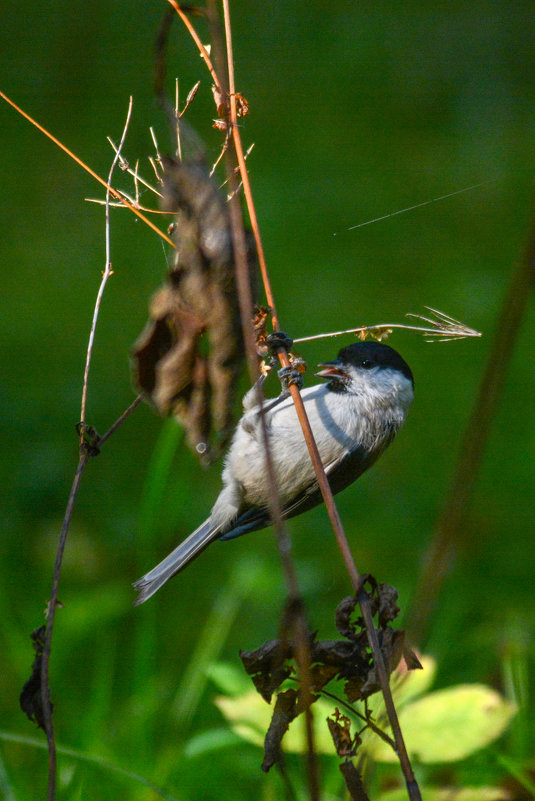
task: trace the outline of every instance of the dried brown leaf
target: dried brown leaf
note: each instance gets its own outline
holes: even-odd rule
[[[262,770],[268,772],[273,765],[280,761],[281,757],[281,742],[290,724],[300,712],[299,705],[299,696],[296,690],[290,689],[284,692],[278,694],[270,725],[266,734],[264,745],[264,760],[262,764]]]
[[[327,724],[335,746],[338,756],[345,758],[349,758],[355,755],[361,740],[357,732],[353,738],[351,734],[351,720],[345,715],[341,714],[337,707],[332,716],[327,718]]]
[[[273,693],[292,673],[292,668],[284,663],[292,657],[293,651],[293,645],[287,641],[277,639],[268,641],[254,651],[240,651],[240,657],[247,673],[251,676],[257,690],[262,697],[269,703]]]
[[[208,462],[225,446],[231,433],[234,388],[242,364],[243,348],[228,209],[209,177],[207,167],[199,161],[179,164],[163,157],[165,208],[177,212],[172,234],[176,245],[176,258],[163,287],[155,293],[150,305],[150,320],[134,347],[135,379],[144,397],[152,402],[161,414],[175,416],[185,428],[188,442],[204,463]]]
[[[180,120],[195,98],[200,86],[201,82],[199,79],[187,95],[186,102],[182,110],[178,116]]]
[[[243,117],[249,115],[249,104],[245,97],[240,93],[235,94],[237,117]]]
[[[32,666],[31,676],[24,685],[19,698],[20,706],[22,710],[30,720],[35,722],[39,728],[46,730],[45,722],[43,712],[41,689],[41,680],[42,658],[46,629],[46,625],[42,626],[34,630],[31,635],[33,647],[36,653]]]
[[[351,760],[345,760],[339,766],[345,781],[348,792],[352,801],[369,801],[369,798],[364,787],[360,774]]]

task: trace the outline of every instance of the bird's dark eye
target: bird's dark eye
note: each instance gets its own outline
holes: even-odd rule
[[[361,366],[367,369],[374,367],[374,362],[369,359],[365,359],[361,361]]]

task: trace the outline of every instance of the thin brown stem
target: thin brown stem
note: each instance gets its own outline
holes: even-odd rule
[[[130,405],[112,425],[103,436],[99,438],[96,444],[100,448],[122,424],[142,401],[143,399],[142,395],[138,395]]]
[[[535,221],[530,234],[522,264],[514,270],[503,303],[484,373],[481,380],[476,400],[462,440],[456,470],[431,544],[428,550],[415,592],[408,618],[410,635],[416,643],[421,643],[425,636],[444,582],[451,568],[458,550],[466,540],[466,523],[474,490],[507,374],[527,302],[535,286]]]
[[[411,801],[419,801],[420,795],[410,763],[400,728],[388,681],[388,677],[372,619],[368,596],[361,588],[361,582],[332,494],[299,390],[295,385],[291,385],[290,390],[314,467],[319,485],[335,535],[353,586],[357,593],[367,628],[370,647],[375,660],[389,718],[396,742],[397,751]],[[237,120],[237,113],[229,6],[228,0],[222,0],[225,25],[228,75],[229,117],[228,123],[231,127],[234,147],[240,173],[251,226],[255,240],[261,276],[274,330],[280,330],[280,325],[266,262],[265,255]],[[221,86],[199,38],[191,24],[174,0],[168,0],[177,10],[187,27],[213,76],[217,86]],[[282,367],[291,366],[285,348],[280,348],[277,354]],[[270,460],[268,447],[266,458],[269,473]],[[314,798],[320,790],[310,788]],[[245,341],[248,342],[248,334],[244,331]],[[278,500],[274,505],[277,511]]]
[[[51,649],[51,642],[57,603],[59,581],[63,556],[75,502],[83,472],[89,458],[89,453],[81,447],[78,464],[74,477],[63,521],[58,544],[54,569],[52,588],[47,610],[47,620],[41,667],[41,700],[48,747],[49,763],[47,801],[54,801],[56,784],[56,750],[50,698],[49,677],[49,668]]]
[[[208,69],[217,88],[221,91],[221,84],[210,58],[208,52],[202,43],[200,38],[191,22],[176,0],[167,0],[180,17],[188,31],[192,37]]]
[[[55,797],[56,781],[56,753],[49,682],[49,670],[51,647],[62,562],[75,502],[79,489],[81,478],[91,453],[85,444],[85,420],[89,373],[95,334],[102,299],[108,278],[112,273],[110,254],[110,225],[109,206],[111,190],[110,186],[114,169],[120,158],[121,151],[127,132],[132,110],[132,98],[130,98],[127,116],[120,144],[116,151],[110,171],[107,185],[106,208],[105,243],[106,263],[95,304],[87,349],[82,391],[79,458],[60,533],[53,575],[52,588],[47,610],[47,620],[41,667],[41,699],[49,756],[48,801],[53,801]],[[130,408],[116,423],[105,436],[106,440],[137,404],[135,401]]]
[[[402,734],[389,683],[386,668],[374,626],[368,595],[361,587],[361,579],[356,567],[329,484],[298,387],[292,383],[290,390],[315,471],[319,487],[340,549],[350,578],[360,604],[367,630],[370,647],[375,661],[389,719],[392,729],[402,770],[404,774],[409,795],[412,801],[418,801],[420,796]],[[224,14],[229,82],[229,97],[230,123],[248,211],[257,249],[261,274],[263,279],[267,302],[271,310],[272,323],[275,330],[279,330],[280,325],[276,309],[264,252],[238,125],[233,63],[229,5],[229,0],[222,0]],[[282,367],[289,367],[288,353],[281,347],[278,354]]]
[[[132,97],[130,97],[126,119],[119,145],[115,151],[115,155],[110,168],[107,184],[105,216],[105,266],[95,303],[86,356],[83,382],[80,419],[81,425],[81,442],[83,438],[83,429],[85,421],[89,373],[92,357],[94,340],[102,299],[108,279],[113,273],[111,262],[110,235],[110,188],[115,168],[121,157],[121,151],[125,141],[131,117],[133,101]]]

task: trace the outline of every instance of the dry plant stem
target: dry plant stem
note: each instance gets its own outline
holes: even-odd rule
[[[292,384],[290,390],[315,470],[319,486],[347,569],[364,617],[371,649],[375,661],[389,719],[393,731],[397,752],[404,775],[409,796],[413,801],[417,801],[421,797],[412,769],[401,731],[389,684],[388,676],[375,629],[368,596],[361,587],[361,582],[333,497],[298,387]],[[229,5],[228,0],[222,0],[224,13],[229,79],[230,121],[232,128],[233,138],[250,219],[256,243],[260,267],[268,304],[271,308],[272,322],[275,331],[280,328],[267,268],[262,242],[237,121],[237,114],[233,68]],[[282,367],[290,366],[288,356],[284,349],[280,349],[278,354]]]
[[[263,397],[260,385],[258,385],[258,395],[267,474],[270,488],[270,510],[276,531],[290,602],[289,612],[296,644],[296,659],[300,673],[302,689],[305,695],[305,720],[307,743],[307,775],[311,801],[319,801],[320,795],[317,759],[314,744],[310,663],[310,653],[308,641],[308,628],[296,573],[291,556],[291,543],[282,516],[279,497],[276,488],[274,465],[272,459],[268,432],[263,409]],[[252,328],[250,322],[252,318],[252,303],[243,220],[236,188],[237,180],[233,162],[227,158],[227,173],[231,191],[230,208],[242,321],[250,367],[256,371],[256,352]],[[224,2],[225,39],[231,108],[230,113],[230,126],[236,131],[237,116],[234,92],[234,77],[231,30],[228,3]],[[239,136],[233,139],[235,152],[240,167],[245,164]],[[260,259],[261,240],[258,233],[256,240],[258,254]],[[283,353],[288,363],[287,353]]]
[[[89,458],[89,452],[84,445],[84,430],[89,371],[92,355],[95,334],[102,297],[108,279],[112,272],[110,258],[110,222],[109,217],[110,185],[115,167],[120,158],[120,154],[127,132],[132,110],[132,98],[130,98],[126,120],[119,147],[116,152],[110,169],[106,201],[105,248],[106,263],[95,304],[88,344],[82,391],[79,460],[68,501],[58,543],[51,594],[47,610],[47,620],[41,670],[41,697],[48,747],[49,758],[48,801],[55,799],[56,775],[56,754],[49,684],[49,668],[54,621],[58,595],[58,588],[63,556],[75,501],[83,472]]]
[[[368,596],[360,588],[360,576],[356,568],[333,498],[299,391],[295,385],[291,385],[290,390],[315,470],[321,492],[347,569],[353,586],[358,597],[367,627],[370,646],[376,664],[390,722],[396,743],[396,748],[411,801],[418,801],[421,797],[410,763],[400,728],[389,685],[386,669],[373,624]],[[229,90],[230,124],[252,230],[254,235],[258,257],[267,303],[271,310],[272,323],[274,330],[279,330],[280,326],[270,282],[261,237],[238,126],[232,55],[232,46],[228,0],[222,0],[224,13],[227,44],[227,57],[229,76]],[[219,81],[196,32],[174,0],[167,0],[175,7],[195,41],[209,68],[215,83],[220,87]],[[289,367],[288,355],[284,349],[279,349],[278,356],[282,367]],[[269,473],[269,455],[267,461]]]
[[[437,336],[437,329],[405,324],[396,324],[387,323],[383,324],[362,327],[340,331],[319,334],[305,337],[301,337],[294,339],[294,343],[298,343],[349,334],[361,334],[372,333],[375,331],[381,331],[385,329],[401,329],[420,332],[421,333],[427,333],[433,336]],[[469,334],[465,333],[462,337],[481,337],[481,332],[474,332]],[[446,339],[441,339],[441,341],[449,341]]]
[[[73,481],[66,509],[60,534],[54,569],[51,597],[48,605],[46,631],[42,657],[41,676],[41,698],[48,748],[49,768],[47,801],[54,801],[55,797],[56,777],[56,752],[49,687],[49,668],[51,648],[51,640],[54,622],[62,560],[75,501],[78,491],[81,478],[89,457],[88,452],[81,448],[78,464]]]
[[[79,461],[73,481],[61,529],[55,563],[51,596],[47,611],[47,624],[43,651],[41,675],[41,696],[49,756],[48,801],[52,801],[55,797],[56,762],[56,754],[49,684],[49,666],[51,650],[51,642],[57,599],[59,580],[63,556],[75,502],[79,488],[81,478],[90,456],[86,448],[82,447],[80,451]],[[100,448],[141,402],[142,397],[138,396],[134,401],[97,442]]]
[[[172,240],[153,223],[140,211],[133,205],[117,190],[108,184],[86,164],[60,141],[17,105],[8,97],[4,93],[0,91],[0,96],[19,113],[32,124],[71,158],[98,182],[107,189],[114,198],[119,201],[131,211],[163,239],[174,248],[175,246]]]
[[[180,17],[185,26],[192,37],[208,69],[217,88],[221,91],[221,85],[216,72],[213,66],[209,55],[206,49],[202,43],[194,27],[187,16],[178,3],[174,0],[167,0]]]
[[[115,155],[109,172],[106,195],[105,224],[105,267],[95,303],[87,350],[82,393],[80,421],[81,425],[81,442],[83,441],[86,409],[87,394],[89,373],[92,356],[95,333],[102,299],[107,282],[112,273],[112,268],[110,254],[110,188],[115,168],[121,157],[121,152],[126,136],[131,116],[133,99],[130,97],[126,120],[119,146],[115,151]]]
[[[369,801],[369,798],[366,792],[360,775],[357,769],[351,760],[344,760],[339,767],[345,781],[347,789],[352,801]]]
[[[408,629],[414,642],[421,644],[426,636],[428,626],[444,581],[452,565],[458,548],[466,541],[466,521],[473,493],[490,433],[492,422],[496,412],[528,299],[535,288],[535,225],[534,221],[522,264],[514,271],[504,300],[485,371],[480,384],[477,398],[463,437],[456,471],[418,582],[408,619]]]
[[[139,394],[130,405],[113,424],[104,435],[101,436],[96,444],[100,448],[119,427],[143,400],[143,396]]]

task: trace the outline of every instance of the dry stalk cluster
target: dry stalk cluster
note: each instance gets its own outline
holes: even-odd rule
[[[346,708],[371,696],[382,689],[373,655],[370,649],[366,627],[362,617],[352,618],[359,603],[354,595],[342,600],[336,610],[335,617],[336,628],[343,639],[318,642],[315,634],[308,633],[308,643],[310,663],[309,686],[304,693],[296,662],[296,642],[284,637],[271,640],[252,651],[241,651],[240,657],[258,692],[266,702],[271,703],[273,693],[277,695],[271,722],[265,738],[263,770],[267,771],[282,760],[282,740],[291,722],[327,691],[331,682],[342,681],[345,701],[339,700]],[[409,670],[421,667],[417,657],[406,645],[404,631],[392,629],[390,624],[399,614],[396,589],[378,582],[371,576],[365,576],[364,582],[369,595],[372,614],[376,618],[380,651],[389,676],[403,657]],[[352,709],[354,717],[360,718],[363,723],[359,731],[351,736],[351,721],[336,707],[331,718],[327,720],[337,753],[344,761],[357,755],[362,733],[365,728],[372,728],[395,749],[395,743],[386,733],[378,731],[365,704],[365,714]],[[298,686],[287,686],[296,682]]]

